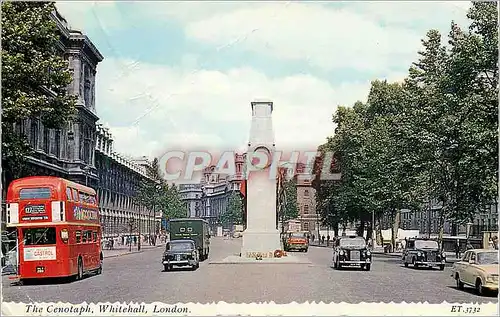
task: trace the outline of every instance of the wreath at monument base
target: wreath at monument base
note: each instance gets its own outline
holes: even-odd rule
[[[277,258],[281,258],[283,255],[283,251],[281,250],[275,250],[274,253],[274,257]]]

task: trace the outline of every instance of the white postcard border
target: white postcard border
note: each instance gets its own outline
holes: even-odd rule
[[[276,304],[274,302],[233,304],[222,302],[207,304],[189,303],[165,304],[160,302],[146,303],[128,302],[118,302],[112,303],[108,302],[72,304],[67,302],[31,303],[2,302],[2,316],[8,316],[218,316],[234,316],[238,315],[245,316],[498,316],[498,303],[491,302],[487,303],[450,303],[444,302],[440,304],[418,303],[383,303],[369,303],[363,302],[355,304],[342,302],[338,303],[313,302],[304,303]],[[114,307],[115,311],[102,311],[100,307]]]

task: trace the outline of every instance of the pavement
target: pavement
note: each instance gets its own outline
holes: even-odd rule
[[[130,246],[121,245],[117,246],[110,250],[106,249],[102,251],[103,253],[103,257],[104,259],[109,258],[127,255],[130,254],[138,253],[159,248],[163,248],[165,245],[165,243],[160,243],[153,246],[152,246],[148,244],[141,244],[141,249],[139,252],[137,245],[132,245],[131,250],[130,252],[129,247]]]
[[[302,258],[312,263],[307,265],[285,265],[269,264],[237,265],[227,264],[209,265],[210,261],[221,261],[229,256],[239,253],[241,246],[241,239],[225,240],[214,236],[211,240],[209,260],[202,261],[198,270],[180,269],[164,272],[161,260],[163,248],[155,248],[144,252],[108,258],[104,259],[102,275],[91,275],[79,281],[61,281],[57,280],[37,281],[19,286],[12,283],[6,275],[2,277],[3,288],[2,293],[4,302],[14,301],[19,302],[69,302],[73,303],[90,302],[161,302],[173,304],[180,302],[208,303],[223,301],[229,303],[243,303],[273,301],[278,304],[311,301],[359,303],[364,302],[419,302],[440,303],[444,301],[457,303],[486,302],[499,303],[494,295],[481,297],[475,294],[472,289],[459,290],[455,288],[455,281],[450,277],[451,265],[447,265],[445,270],[404,268],[399,258],[374,255],[371,272],[352,269],[335,270],[331,266],[331,248],[309,248],[308,253],[292,252],[294,256]]]
[[[402,252],[397,252],[385,253],[382,247],[376,247],[374,251],[372,251],[372,254],[377,255],[383,257],[393,257],[401,259],[402,257]],[[446,258],[446,263],[454,263],[460,261],[460,259],[456,258],[456,254],[453,252],[445,252]],[[329,248],[333,248],[332,244],[331,243],[327,246],[326,244],[310,243],[310,246],[314,247]]]

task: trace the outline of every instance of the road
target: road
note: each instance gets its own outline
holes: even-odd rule
[[[151,302],[158,301],[171,304],[179,302],[193,302],[208,303],[221,301],[230,302],[256,302],[273,301],[279,304],[283,303],[312,301],[357,303],[362,302],[412,302],[426,301],[430,303],[453,302],[499,302],[495,296],[479,297],[471,291],[462,291],[455,289],[448,266],[445,271],[433,270],[418,270],[403,267],[397,258],[376,257],[371,271],[344,270],[338,271],[330,268],[331,249],[311,247],[308,253],[296,253],[297,256],[306,256],[312,264],[252,264],[209,264],[210,260],[201,263],[198,271],[180,270],[169,272],[162,272],[163,268],[161,262],[162,249],[153,249],[140,253],[105,259],[103,275],[90,276],[80,281],[63,283],[52,281],[40,284],[18,286],[11,284],[5,275],[3,278],[3,301],[44,302],[60,301],[73,303],[90,302]],[[227,256],[239,253],[241,239],[227,240],[212,237],[211,260],[221,260]]]

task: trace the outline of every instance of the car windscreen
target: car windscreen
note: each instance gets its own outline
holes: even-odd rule
[[[56,229],[53,227],[48,227],[46,228],[31,228],[23,229],[24,245],[45,245],[56,244]]]
[[[482,253],[478,253],[477,258],[478,264],[484,264],[482,265],[489,264],[499,264],[498,257],[498,252],[480,252]]]
[[[366,245],[366,243],[364,239],[341,239],[339,244],[341,248],[342,247],[365,247]]]
[[[435,241],[428,241],[416,240],[415,243],[415,248],[420,249],[438,249],[439,247],[437,242]]]
[[[183,243],[171,243],[167,244],[167,246],[166,250],[169,251],[189,251],[193,249],[193,247],[192,243],[185,242]]]

